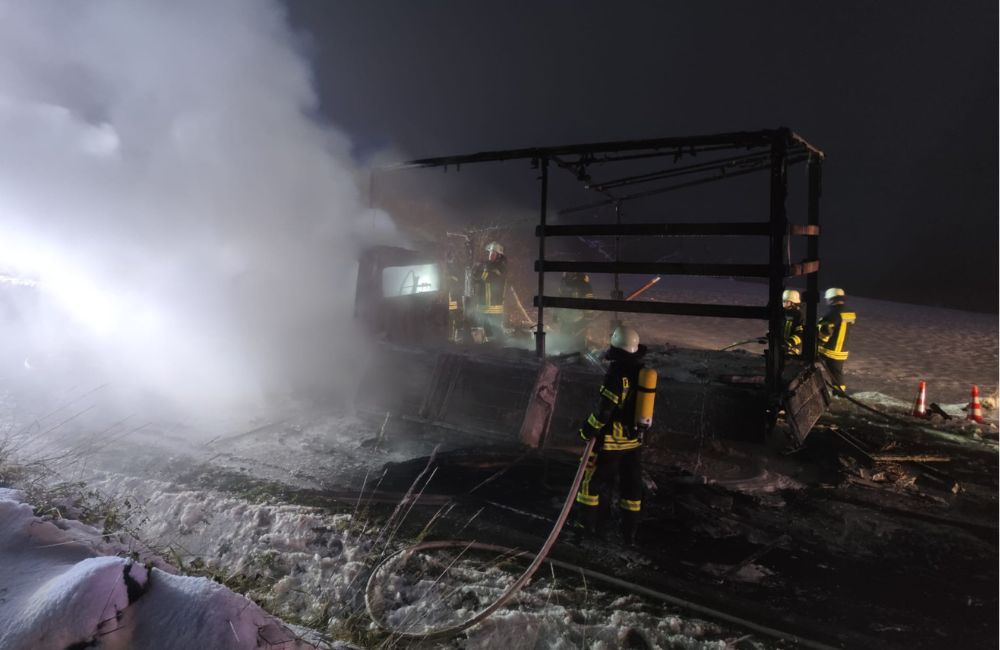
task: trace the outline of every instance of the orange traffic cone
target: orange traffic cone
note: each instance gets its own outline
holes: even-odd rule
[[[977,385],[973,385],[971,391],[971,400],[968,409],[967,419],[979,423],[983,423],[982,407],[980,401],[979,390]]]
[[[927,414],[926,407],[926,381],[920,381],[918,387],[918,392],[911,412],[911,416],[924,418]]]

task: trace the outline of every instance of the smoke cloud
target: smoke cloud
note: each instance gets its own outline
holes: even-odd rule
[[[268,0],[137,2],[109,0],[83,3],[1,2],[0,12],[0,274],[38,284],[34,288],[1,283],[4,365],[18,361],[18,372],[63,372],[70,367],[107,377],[116,387],[166,397],[191,408],[246,402],[267,393],[299,389],[343,392],[363,350],[363,336],[354,330],[352,314],[357,246],[396,236],[388,215],[368,209],[358,189],[362,174],[351,161],[349,140],[315,118],[319,106],[308,64],[279,4]]]

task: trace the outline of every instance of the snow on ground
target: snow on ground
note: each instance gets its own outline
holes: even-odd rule
[[[196,465],[301,488],[322,489],[332,477],[328,459],[335,456],[359,473],[408,455],[361,444],[378,438],[378,425],[341,414],[300,409],[224,422],[167,422],[161,417],[126,412],[101,399],[101,389],[70,378],[50,385],[36,373],[29,383],[5,376],[5,384],[41,390],[45,400],[25,401],[11,391],[0,394],[0,426],[9,435],[23,433],[19,452],[45,453],[62,478],[80,480],[114,501],[130,504],[123,526],[131,536],[102,539],[100,531],[68,520],[37,517],[8,490],[0,501],[0,636],[0,648],[64,647],[115,628],[95,647],[255,647],[258,629],[283,630],[254,603],[204,578],[173,576],[163,560],[152,570],[117,556],[139,550],[144,560],[158,553],[186,571],[213,576],[251,595],[274,614],[335,635],[370,624],[352,619],[368,567],[388,546],[369,523],[363,502],[354,516],[287,504],[209,486],[200,488],[176,479]],[[847,368],[848,387],[857,399],[892,412],[907,412],[918,380],[928,380],[928,400],[961,419],[970,384],[978,383],[984,398],[997,391],[997,316],[850,298],[859,315]],[[740,634],[646,600],[622,598],[595,585],[544,567],[529,586],[511,605],[448,647],[479,648],[612,648],[635,643],[637,634],[653,648],[721,648]],[[634,321],[648,341],[715,349],[762,333],[763,322],[734,320],[636,316]],[[661,300],[746,304],[761,303],[764,287],[737,281],[669,280],[649,296]],[[489,569],[490,562],[481,558],[455,564],[470,582],[448,584],[456,592],[447,616],[472,611],[502,589],[516,573]],[[427,573],[399,571],[388,580],[389,619],[404,624],[446,614],[431,611],[434,599],[420,599],[429,589]],[[214,640],[206,644],[163,631],[183,620],[188,631]],[[138,600],[130,598],[124,577],[126,569],[146,589]],[[746,566],[739,580],[764,579],[755,564]],[[262,427],[264,435],[244,435]]]
[[[372,627],[358,612],[369,566],[405,542],[387,543],[386,536],[369,521],[367,502],[359,501],[349,514],[271,502],[258,502],[252,498],[156,479],[187,470],[198,456],[231,469],[240,465],[278,477],[284,465],[285,480],[310,488],[322,484],[322,465],[334,454],[367,456],[377,464],[396,458],[396,454],[359,448],[358,441],[377,434],[375,430],[363,431],[361,422],[350,417],[334,418],[326,414],[307,422],[280,422],[270,446],[253,436],[228,435],[209,439],[204,443],[180,439],[149,428],[132,435],[137,447],[121,440],[115,449],[101,449],[97,457],[66,466],[68,474],[109,503],[119,504],[117,534],[104,540],[98,531],[63,518],[46,524],[72,530],[89,555],[141,552],[145,556],[166,558],[183,572],[212,576],[257,601],[272,614],[323,632],[332,639]],[[653,648],[720,648],[740,634],[651,603],[634,600],[625,608],[611,607],[617,596],[592,584],[582,590],[578,577],[544,573],[507,607],[448,647],[494,648],[500,639],[508,648],[560,647],[617,648],[627,639],[640,637]],[[491,558],[481,558],[457,566],[457,575],[442,583],[467,598],[435,615],[467,616],[496,597],[513,578],[515,567],[482,571]],[[427,586],[423,576],[401,573],[390,576],[395,605],[390,621],[421,620],[434,611],[435,600],[420,598]],[[203,584],[232,593],[203,578],[189,578]],[[141,612],[142,600],[125,608]],[[146,626],[135,624],[136,635],[145,634]],[[369,492],[377,485],[377,476],[370,476]],[[64,427],[81,426],[75,419]],[[191,647],[231,647],[221,644]]]
[[[115,475],[91,483],[92,487],[140,505],[144,523],[140,533],[168,557],[178,557],[183,565],[226,577],[227,581],[240,583],[272,613],[319,628],[334,637],[352,623],[355,602],[360,602],[368,577],[367,568],[400,545],[388,543],[383,532],[368,523],[363,502],[356,516],[328,514],[314,508],[249,502],[217,493],[177,489],[169,484]],[[594,650],[618,647],[629,634],[640,635],[653,647],[721,649],[739,633],[637,599],[626,601],[628,607],[607,607],[617,598],[594,584],[582,591],[577,576],[565,575],[553,580],[543,573],[506,609],[446,647],[477,648],[585,647]],[[394,626],[421,628],[430,623],[458,622],[495,599],[514,578],[514,567],[500,568],[487,556],[455,564],[445,580],[434,585],[453,595],[444,601],[428,596],[431,583],[425,571],[394,571],[387,576],[382,590],[389,592],[393,605],[387,619]],[[425,562],[441,575],[443,559],[431,557]]]
[[[179,576],[112,553],[125,550],[105,541],[100,532],[77,522],[37,517],[16,490],[0,489],[0,634],[0,646],[6,650],[37,650],[91,647],[112,650],[131,648],[185,650],[192,648],[246,649],[267,647],[292,649],[317,647],[298,639],[294,633],[251,601],[207,579]]]
[[[854,297],[847,286],[847,306],[858,314],[858,321],[851,329],[846,374],[848,390],[877,391],[911,403],[920,380],[928,382],[927,402],[967,404],[972,384],[978,384],[983,397],[996,393],[1000,371],[1000,331],[997,315]],[[652,342],[715,349],[765,334],[767,325],[762,321],[750,320],[672,316],[628,315],[641,334]],[[644,295],[653,300],[715,304],[766,305],[766,285],[724,279],[679,277],[665,279]],[[763,346],[750,344],[743,349],[759,352]],[[819,305],[818,314],[822,315],[825,306]]]
[[[150,540],[168,557],[176,557],[182,565],[234,579],[239,577],[251,591],[277,614],[324,625],[324,612],[331,606],[346,600],[347,589],[363,570],[370,542],[349,529],[351,514],[324,514],[321,510],[288,505],[255,504],[219,493],[181,489],[171,484],[116,474],[89,483],[95,489],[139,505],[145,522],[139,531],[143,538]]]

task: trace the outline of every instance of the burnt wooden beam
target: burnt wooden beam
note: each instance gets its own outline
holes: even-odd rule
[[[818,237],[820,234],[820,229],[818,224],[808,224],[804,225],[796,224],[790,224],[788,228],[788,234],[794,236],[805,236]]]
[[[731,223],[660,223],[602,224],[549,225],[544,228],[536,227],[536,236],[617,236],[752,236],[768,234],[768,224],[764,222],[735,222]]]
[[[766,222],[718,222],[716,223],[655,223],[613,224],[573,224],[536,226],[535,235],[539,237],[570,236],[616,237],[627,236],[770,236],[770,224]],[[789,224],[788,235],[819,236],[818,226]]]
[[[714,264],[692,263],[638,262],[594,262],[547,261],[536,261],[534,268],[536,272],[571,272],[621,274],[665,275],[682,275],[752,277],[768,277],[769,267],[765,264]]]
[[[715,276],[722,277],[769,277],[772,269],[768,264],[694,263],[640,262],[561,261],[536,260],[534,267],[534,272],[569,272],[619,274],[667,275]],[[819,268],[819,262],[815,260],[807,260],[800,263],[779,266],[785,277],[801,276],[816,272]]]
[[[940,462],[950,462],[952,457],[938,454],[895,454],[889,453],[887,454],[871,454],[872,459],[877,462],[913,462],[917,463]]]
[[[542,304],[546,307],[588,310],[593,311],[695,316],[766,320],[768,315],[767,307],[760,306],[730,305],[714,305],[695,303],[679,303],[644,301],[572,298],[545,296],[534,296],[534,306]]]
[[[805,260],[801,262],[785,266],[785,277],[791,277],[812,274],[818,272],[820,265],[819,260]]]

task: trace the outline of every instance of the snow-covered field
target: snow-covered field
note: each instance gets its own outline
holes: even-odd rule
[[[0,492],[0,648],[65,648],[92,641],[95,648],[199,648],[308,647],[272,615],[335,639],[386,643],[363,612],[363,592],[373,563],[411,540],[393,538],[398,517],[413,516],[404,506],[395,519],[373,516],[381,465],[431,453],[430,443],[403,448],[377,444],[380,424],[337,411],[318,411],[288,403],[278,410],[224,421],[126,412],[100,388],[74,378],[22,380],[8,373],[4,381],[0,436],[9,454],[6,463],[42,458],[46,461],[17,480],[29,482],[28,495],[41,495],[58,481],[76,481],[77,494],[63,485],[59,499],[24,504],[31,496],[11,490]],[[784,647],[785,643],[714,622],[655,600],[626,595],[567,570],[544,567],[524,592],[487,622],[438,647],[487,648],[713,648]],[[928,380],[928,397],[960,417],[971,383],[978,383],[984,396],[995,394],[997,383],[997,317],[857,299],[850,302],[859,314],[847,370],[848,387],[875,406],[906,410],[918,380]],[[419,557],[387,575],[380,585],[387,622],[405,627],[461,618],[495,598],[523,566],[471,551],[461,558],[445,553]],[[760,322],[710,319],[638,317],[634,320],[649,340],[714,349],[760,333]],[[761,286],[694,281],[658,288],[657,299],[753,303]],[[301,492],[336,485],[339,471],[361,478],[368,497],[317,505],[305,504]],[[761,568],[752,563],[742,569],[741,579],[759,580]],[[444,502],[435,516],[439,524],[457,516]],[[96,501],[107,507],[96,514],[85,505]],[[71,520],[88,514],[96,528]]]
[[[971,385],[978,384],[983,397],[996,393],[1000,368],[998,357],[1000,326],[997,315],[853,297],[848,286],[847,306],[859,315],[850,333],[849,347],[850,353],[845,372],[849,390],[880,392],[911,403],[919,380],[928,381],[928,402],[968,403]],[[762,335],[767,329],[761,321],[669,316],[661,317],[640,315],[633,320],[651,340],[701,348],[718,349],[735,342]],[[687,278],[666,278],[646,294],[652,300],[717,304],[762,305],[767,303],[766,285],[719,279]],[[748,345],[743,349],[760,350],[762,346]],[[822,315],[824,307],[820,304],[817,314]]]
[[[7,508],[18,508],[19,518],[10,520],[12,527],[68,527],[76,537],[62,535],[55,544],[74,538],[81,557],[114,556],[115,563],[137,554],[170,572],[211,576],[246,593],[270,613],[318,630],[328,639],[378,635],[359,607],[372,564],[408,541],[389,539],[388,527],[370,521],[366,498],[338,513],[210,489],[192,489],[177,482],[162,481],[127,472],[73,468],[73,477],[86,477],[86,488],[117,504],[115,531],[108,540],[99,530],[54,515],[35,517],[16,493],[6,492]],[[615,648],[627,641],[658,647],[721,649],[742,633],[638,597],[623,597],[571,572],[547,568],[507,607],[457,641],[457,647],[472,648]],[[452,560],[436,553],[389,574],[382,589],[390,606],[386,615],[388,624],[417,629],[430,622],[460,619],[497,597],[516,575],[519,563],[500,563],[488,555],[470,553],[437,585],[453,595],[437,602],[428,597],[430,582],[426,571],[412,571],[413,566],[429,567],[437,578]],[[242,647],[235,639],[255,639],[252,625],[272,625],[272,620],[243,616],[244,627],[231,634],[223,614],[205,619],[189,617],[191,624],[175,646],[166,637],[154,645],[109,645],[100,623],[108,612],[94,613],[103,616],[65,631],[79,640],[98,640],[96,647],[153,647],[157,648]],[[332,433],[329,427],[300,441],[303,448],[325,445],[347,446],[358,441],[345,431]],[[227,595],[216,597],[249,607],[254,603],[204,578],[188,578],[192,591],[208,589]],[[26,615],[17,603],[33,602],[34,594],[25,585],[0,613],[4,620],[19,620]],[[135,627],[125,639],[146,639],[146,629],[130,618],[117,624]],[[0,551],[8,558],[21,546],[32,546],[26,538],[13,538]],[[0,646],[6,648],[56,647],[35,641]],[[303,469],[309,462],[299,462],[298,481],[317,468]],[[75,590],[104,588],[108,583],[73,585]],[[166,465],[174,466],[185,454],[176,452]],[[154,463],[144,466],[154,474],[166,471]],[[55,560],[43,555],[34,560],[41,563]],[[195,608],[203,605],[196,600],[182,607]],[[73,570],[67,563],[52,572]],[[192,644],[190,638],[201,634],[202,641]],[[368,489],[376,488],[374,474]],[[241,456],[235,462],[253,462]]]

